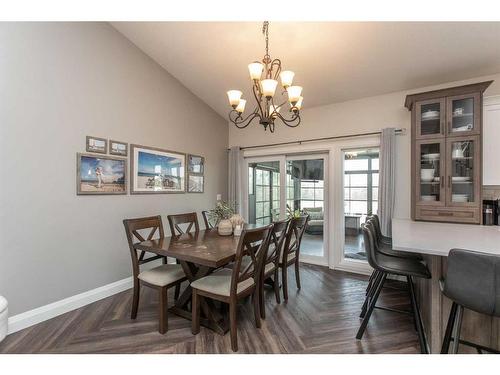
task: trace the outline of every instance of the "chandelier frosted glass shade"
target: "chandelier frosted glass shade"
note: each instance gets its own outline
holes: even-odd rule
[[[275,121],[279,121],[289,127],[295,127],[299,125],[301,120],[299,112],[302,106],[302,86],[292,86],[295,76],[295,72],[288,70],[282,71],[282,63],[280,59],[272,59],[269,54],[268,41],[269,23],[264,21],[262,31],[266,39],[266,52],[261,62],[256,61],[248,64],[248,70],[252,84],[252,93],[256,103],[254,110],[246,115],[246,117],[243,116],[246,106],[247,100],[242,98],[242,92],[238,90],[231,90],[227,92],[229,103],[232,109],[229,113],[229,120],[237,127],[241,129],[246,127],[256,119],[265,129],[274,132],[275,128]],[[287,113],[282,113],[286,110],[280,110],[285,106]],[[282,82],[279,86],[278,79]]]

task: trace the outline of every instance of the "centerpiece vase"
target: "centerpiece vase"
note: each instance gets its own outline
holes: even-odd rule
[[[230,220],[228,219],[223,219],[221,220],[220,220],[217,226],[218,234],[222,236],[228,236],[232,234],[233,230],[233,226]]]

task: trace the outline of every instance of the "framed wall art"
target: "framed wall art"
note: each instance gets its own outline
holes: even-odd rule
[[[204,157],[195,155],[188,154],[188,173],[191,174],[204,174]]]
[[[109,140],[109,153],[113,155],[124,156],[126,157],[128,154],[128,144],[123,142],[113,141],[115,140]]]
[[[186,165],[186,155],[182,153],[156,148],[137,145],[131,145],[131,194],[179,193],[185,193],[186,189],[186,181],[185,177]]]
[[[89,152],[105,154],[107,153],[107,140],[103,138],[100,138],[91,136],[87,136],[86,139],[86,151]]]
[[[200,176],[188,174],[188,192],[191,193],[203,193],[204,191],[204,176]]]
[[[99,156],[91,154],[77,153],[77,195],[121,194],[127,194],[127,159],[110,156]]]

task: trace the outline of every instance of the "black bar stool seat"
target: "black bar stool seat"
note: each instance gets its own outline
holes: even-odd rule
[[[375,269],[379,271],[401,276],[411,276],[421,278],[430,279],[431,275],[428,269],[424,264],[420,262],[415,259],[403,258],[384,255],[386,254],[378,253],[380,254],[375,254],[377,266]]]
[[[442,284],[442,291],[444,295],[453,301],[444,337],[441,353],[448,353],[450,344],[453,340],[453,353],[457,353],[459,344],[464,344],[476,348],[479,353],[486,351],[499,354],[499,351],[466,341],[460,340],[460,333],[464,308],[493,317],[500,317],[500,256],[462,249],[451,249],[447,259],[447,273],[446,278]]]

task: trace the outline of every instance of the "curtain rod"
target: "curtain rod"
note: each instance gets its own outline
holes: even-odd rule
[[[269,147],[288,145],[295,144],[300,144],[308,142],[322,141],[327,140],[339,139],[357,137],[376,135],[380,135],[382,131],[378,131],[374,132],[362,133],[355,134],[335,136],[318,138],[309,139],[294,141],[283,142],[270,144],[249,146],[239,148],[242,150]],[[394,133],[404,135],[406,132],[406,128],[397,128]]]

